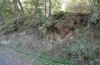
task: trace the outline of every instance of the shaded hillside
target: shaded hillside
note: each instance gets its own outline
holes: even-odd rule
[[[43,0],[0,0],[0,55],[1,53],[0,58],[3,55],[7,55],[7,58],[5,58],[10,60],[14,58],[16,60],[11,62],[14,63],[15,61],[21,64],[22,65],[66,65],[100,65],[100,12],[100,1],[98,0],[47,0],[49,1]],[[8,58],[9,55],[12,58]]]
[[[42,56],[52,57],[58,59],[60,58],[61,59],[71,60],[72,61],[79,65],[82,64],[82,65],[87,64],[91,64],[92,61],[93,63],[93,65],[95,64],[99,64],[99,50],[100,46],[99,41],[100,43],[99,39],[100,41],[99,35],[99,31],[100,25],[98,24],[91,26],[93,27],[87,28],[85,27],[79,24],[78,23],[79,27],[73,28],[76,29],[71,32],[68,33],[72,33],[69,38],[68,36],[69,34],[68,35],[67,31],[71,31],[70,24],[72,28],[74,26],[73,22],[69,22],[66,20],[59,20],[57,21],[59,22],[53,21],[56,22],[56,26],[55,24],[53,30],[52,29],[50,33],[49,31],[45,34],[43,34],[39,29],[39,25],[41,24],[37,24],[37,23],[33,25],[32,26],[30,29],[23,29],[23,30],[5,35],[1,36],[0,39],[0,45],[2,45],[10,47],[16,49],[21,48],[19,49],[24,49],[24,50],[32,52],[34,54],[36,54]],[[51,37],[50,39],[49,35],[52,36],[51,34],[51,32],[53,32],[52,34],[55,34],[56,38],[55,39],[59,38],[59,40],[54,40],[54,42],[50,40],[55,37]],[[62,39],[58,37],[60,36],[64,36],[66,35],[67,37]],[[63,35],[64,31],[61,31],[64,29],[66,29],[65,33],[67,34]],[[64,23],[67,22],[66,25],[69,25],[66,27],[62,27],[66,24]],[[58,34],[56,35],[55,32],[58,32]],[[58,30],[59,31],[62,33],[59,34]],[[49,29],[49,30],[53,28],[52,27],[50,28]],[[60,30],[59,26],[60,28],[61,26],[61,30]],[[52,42],[54,43],[51,43]]]

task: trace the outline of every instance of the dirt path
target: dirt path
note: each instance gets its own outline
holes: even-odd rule
[[[22,65],[16,62],[12,59],[4,56],[0,54],[0,65]]]
[[[5,48],[1,46],[0,47],[0,65],[38,65],[34,60],[27,58],[25,58],[23,54],[17,53],[16,51],[6,48]]]
[[[6,59],[0,55],[0,65],[7,65],[7,64],[4,59]],[[10,65],[12,65],[11,63]]]

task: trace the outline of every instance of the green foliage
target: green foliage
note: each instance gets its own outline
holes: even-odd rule
[[[49,24],[48,22],[43,22],[39,29],[39,30],[45,34],[47,30],[47,28]]]
[[[97,0],[97,4],[100,4],[100,0]]]
[[[52,0],[52,13],[59,12],[61,7],[61,0]]]
[[[60,19],[64,16],[65,13],[63,11],[59,11],[61,12],[58,12],[51,17],[55,20]]]
[[[98,11],[96,11],[96,13],[95,11],[89,19],[88,22],[88,26],[90,26],[99,22],[97,21],[98,19],[99,21],[100,17],[98,13]]]
[[[63,17],[64,13],[62,10],[61,12],[59,12],[56,14],[58,19]]]
[[[9,0],[0,0],[0,16],[2,16],[6,19],[10,18],[10,20],[13,16],[14,18],[14,13],[11,5],[11,1]]]
[[[11,23],[7,23],[5,24],[0,26],[0,31],[2,31],[1,34],[5,34],[10,33],[10,32],[15,30],[16,29],[17,29],[15,25],[14,24],[10,22]]]
[[[94,5],[89,5],[93,7],[89,7],[92,8],[93,8],[92,11],[93,14],[91,16],[88,21],[88,26],[92,26],[90,25],[95,24],[99,22],[100,21],[96,21],[100,19],[100,14],[99,16],[100,8],[98,5],[98,0],[97,3],[94,7]]]
[[[36,13],[38,20],[39,18],[40,25],[39,30],[44,33],[46,33],[48,25],[49,25],[49,23],[46,18],[43,14],[41,10],[42,9],[38,9],[37,14]]]
[[[98,18],[99,20],[99,15],[95,13],[93,14],[92,15],[89,21],[91,23],[96,23],[97,21]]]
[[[44,56],[40,54],[35,55],[29,51],[24,50],[20,48],[15,48],[17,49],[13,49],[16,51],[25,55],[27,55],[24,57],[28,56],[27,57],[32,59],[36,59],[36,61],[39,62],[37,63],[42,65],[43,64],[44,65],[45,64],[58,65],[77,65],[71,61],[67,60],[57,59],[46,56]]]
[[[77,60],[77,62],[76,63],[80,61],[82,61],[84,63],[84,65],[86,64],[91,64],[91,65],[99,64],[99,62],[95,63],[95,60],[98,59],[96,58],[97,55],[96,55],[95,50],[96,48],[99,48],[97,46],[95,46],[95,44],[93,42],[90,41],[90,34],[86,32],[84,32],[84,30],[82,30],[80,31],[80,29],[77,29],[76,32],[78,36],[77,37],[75,37],[75,40],[70,41],[69,43],[67,43],[68,45],[66,49],[66,56],[67,56],[67,58],[69,58],[74,61],[74,60]],[[90,61],[88,63],[85,63],[85,61]],[[91,61],[91,59],[94,59]],[[93,62],[93,64],[90,63]],[[84,60],[86,60],[84,61]],[[81,64],[82,64],[82,63]]]
[[[94,58],[95,56],[94,50],[95,46],[91,45],[90,38],[89,40],[89,35],[86,31],[85,33],[84,30],[79,31],[81,30],[77,30],[76,32],[78,36],[79,37],[75,37],[75,40],[70,42],[69,43],[67,50],[66,54],[67,52],[67,55],[71,55],[69,56],[73,57],[73,60],[75,58],[79,60],[89,59],[90,58]]]
[[[0,25],[0,32],[1,30],[0,34],[6,34],[16,31],[20,28],[22,28],[23,22],[25,20],[22,16],[22,18],[16,19],[16,18],[11,20],[11,21],[4,23],[6,24]]]

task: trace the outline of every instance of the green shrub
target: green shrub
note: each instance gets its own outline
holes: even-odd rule
[[[70,55],[75,56],[80,59],[80,58],[84,59],[82,58],[88,58],[92,57],[94,53],[93,54],[94,50],[93,52],[93,47],[91,47],[91,44],[89,40],[89,36],[88,38],[89,34],[87,33],[83,33],[79,38],[75,39],[76,40],[72,43],[74,44],[70,44],[67,50],[69,54],[72,54]],[[81,38],[81,36],[82,36],[82,37]]]
[[[97,47],[97,45],[96,47],[94,43],[90,41],[90,34],[88,32],[84,32],[84,30],[80,32],[80,30],[76,30],[77,35],[76,36],[74,40],[72,40],[68,43],[66,44],[68,44],[66,48],[66,57],[69,58],[77,63],[80,61],[83,62],[84,65],[87,64],[84,62],[88,62],[89,65],[92,64],[90,62],[93,62],[95,65],[95,61],[97,58],[96,59],[97,56],[95,52],[95,50]],[[92,58],[92,61],[91,60]],[[98,62],[97,63],[98,65]]]
[[[55,20],[62,18],[64,16],[64,12],[63,11],[59,11],[61,12],[58,12],[51,17]]]
[[[95,24],[96,24],[98,19],[100,18],[98,14],[97,13],[93,13],[95,14],[92,14],[91,18],[89,19],[89,23],[90,25]]]
[[[10,22],[8,22],[6,23],[5,24],[0,26],[0,30],[1,32],[0,33],[2,34],[6,34],[18,28],[15,28],[15,25],[11,25],[13,24]]]
[[[62,10],[61,12],[59,12],[56,14],[58,19],[63,17],[64,13]]]
[[[42,33],[46,33],[48,25],[49,25],[49,23],[47,19],[42,12],[40,8],[39,11],[37,13],[37,17],[39,20],[40,24],[39,29]]]
[[[46,21],[44,22],[43,22],[41,26],[40,25],[39,30],[45,34],[47,30],[48,25],[49,27],[49,23],[50,22]]]
[[[0,32],[1,34],[5,34],[16,31],[20,28],[22,27],[24,19],[23,18],[16,19],[16,18],[10,21],[5,23],[6,24],[0,25]]]
[[[89,19],[88,22],[88,26],[94,25],[94,24],[98,23],[98,20],[100,20],[100,7],[99,6],[95,6],[95,9],[93,13]]]

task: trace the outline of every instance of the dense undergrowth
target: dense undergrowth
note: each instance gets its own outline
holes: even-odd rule
[[[90,65],[88,64],[93,65],[99,65],[100,63],[99,64],[100,60],[99,62],[100,59],[98,57],[100,56],[96,53],[94,52],[98,52],[96,49],[100,50],[97,48],[100,48],[100,45],[96,46],[98,45],[95,45],[95,42],[92,42],[90,41],[94,39],[91,39],[91,34],[88,32],[84,32],[85,30],[84,29],[80,31],[80,29],[77,30],[76,31],[76,36],[74,40],[68,42],[69,45],[68,45],[66,49],[66,53],[65,53],[68,58],[69,58],[69,57],[73,59],[71,60],[76,60],[76,62],[80,64],[77,65],[81,64],[84,65]]]
[[[38,59],[38,62],[41,63],[45,63],[53,65],[81,65],[79,64],[84,65],[99,65],[100,63],[100,59],[97,49],[99,50],[100,46],[100,45],[95,45],[95,42],[90,41],[94,39],[92,38],[91,40],[91,35],[90,33],[92,32],[88,32],[88,29],[91,29],[91,23],[93,26],[96,22],[98,18],[99,20],[99,15],[95,14],[93,14],[90,19],[88,23],[88,26],[86,27],[82,26],[79,28],[75,30],[75,32],[74,39],[70,40],[67,40],[66,43],[63,44],[66,44],[65,49],[65,51],[57,51],[62,53],[60,55],[61,61],[59,58],[55,58],[57,59],[50,57],[52,56],[45,56],[46,54],[41,55],[37,56],[31,53],[32,54],[28,54],[25,50],[25,52],[22,51],[22,47],[20,50],[21,45],[19,41],[21,39],[19,38],[20,39],[15,39],[11,45],[7,45],[11,48],[15,49],[17,51],[25,54],[29,56],[27,57],[34,58]],[[4,34],[10,35],[7,33],[13,34],[14,32],[17,33],[15,32],[22,30],[20,31],[28,30],[28,29],[35,30],[32,28],[37,28],[38,25],[38,29],[42,32],[40,33],[46,33],[47,29],[47,28],[49,25],[48,20],[46,18],[42,18],[41,20],[30,19],[25,17],[26,18],[15,19],[2,25],[0,25],[0,35],[6,35]],[[62,15],[62,11],[60,15],[60,13],[57,14],[58,19],[60,17],[62,17],[63,13]],[[43,52],[44,53],[45,53],[44,49]],[[27,31],[29,32],[31,31]],[[33,32],[32,34],[34,34]],[[37,36],[38,38],[38,35]]]
[[[71,40],[66,40],[64,48],[65,49],[64,51],[60,51],[60,50],[64,49],[61,47],[59,51],[59,52],[61,52],[60,56],[57,56],[57,58],[52,56],[48,56],[49,53],[45,53],[47,52],[43,50],[41,52],[43,53],[39,53],[36,55],[31,52],[30,51],[31,50],[33,49],[25,50],[22,49],[24,48],[21,48],[22,43],[20,41],[22,40],[19,38],[17,38],[11,42],[12,43],[7,45],[4,47],[8,46],[6,47],[13,49],[18,52],[21,53],[25,54],[26,56],[32,59],[37,59],[37,61],[40,65],[45,64],[60,65],[81,65],[79,64],[84,65],[90,65],[88,64],[93,65],[99,65],[100,63],[99,54],[98,54],[99,52],[98,51],[100,47],[100,45],[96,45],[95,42],[90,41],[93,40],[90,35],[92,35],[87,31],[86,33],[86,29],[88,28],[80,28],[75,31],[76,35],[75,33],[75,38]],[[56,52],[54,56],[57,54]],[[41,45],[40,48],[42,49]],[[54,50],[53,48],[52,52]],[[56,50],[56,47],[55,48]]]
[[[34,61],[38,62],[39,65],[100,65],[100,4],[99,6],[100,1],[98,0],[69,0],[69,2],[65,2],[62,0],[52,0],[52,2],[50,2],[51,0],[46,1],[46,0],[22,0],[24,2],[21,2],[21,0],[1,0],[0,3],[0,50],[4,50],[9,51],[9,49],[12,49],[17,52],[25,55],[25,57],[33,59],[37,59]],[[53,37],[57,38],[60,37],[60,33],[66,35],[67,37],[67,33],[72,33],[74,34],[71,36],[73,37],[64,39],[63,42],[60,42],[56,41],[53,43],[49,42],[53,39],[49,39],[50,35],[49,35],[51,32],[51,38]],[[66,4],[65,9],[67,11],[60,11],[61,7],[65,5],[63,4]],[[57,24],[59,25],[54,25],[55,30],[50,29],[50,25],[52,27],[53,24]],[[59,34],[57,35],[56,36],[56,31]],[[69,27],[66,25],[68,22]],[[71,26],[71,23],[73,28],[72,30]],[[74,32],[72,32],[68,31],[70,30]],[[61,5],[61,1],[63,1],[62,3]],[[60,25],[61,23],[62,27]]]

